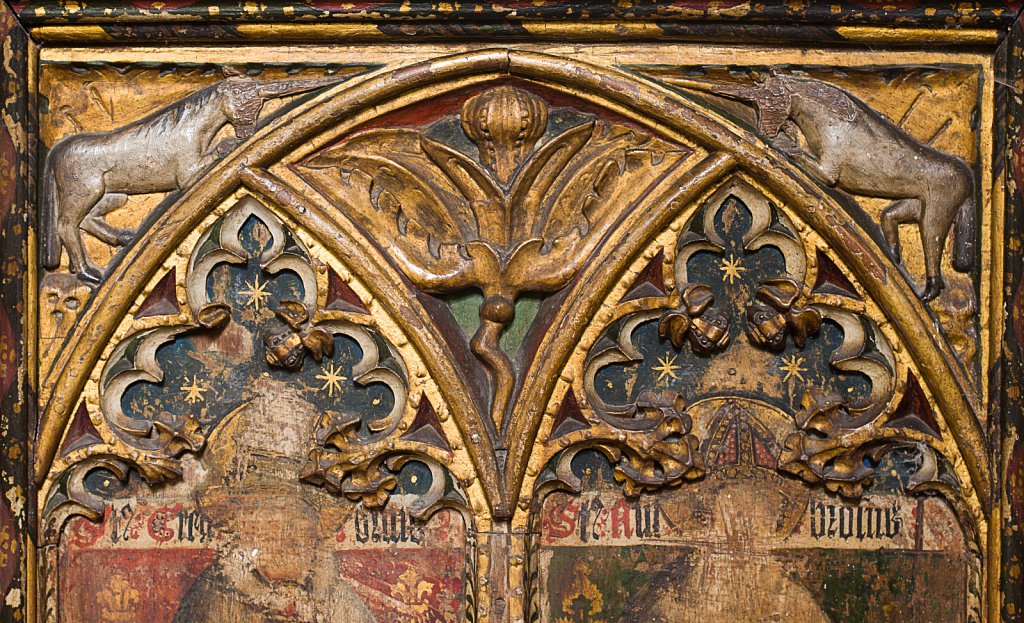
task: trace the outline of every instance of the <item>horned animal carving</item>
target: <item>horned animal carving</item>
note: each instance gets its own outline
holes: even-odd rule
[[[225,79],[144,118],[109,132],[76,134],[59,141],[49,153],[45,163],[41,202],[41,230],[43,234],[43,265],[50,270],[59,267],[62,247],[68,251],[70,269],[82,281],[98,283],[103,277],[85,253],[81,232],[86,231],[111,246],[125,246],[133,240],[137,232],[133,229],[115,228],[103,219],[107,214],[125,205],[130,195],[176,191],[188,187],[219,158],[253,133],[264,104],[268,99],[297,94],[339,82],[334,78],[260,81],[225,68]],[[213,144],[220,131],[230,123],[236,137]]]
[[[846,91],[821,81],[794,77],[774,73],[751,87],[724,86],[713,89],[713,93],[756,104],[759,128],[777,149],[790,155],[824,183],[850,194],[894,200],[881,214],[881,228],[894,260],[902,262],[898,225],[916,222],[921,235],[926,271],[926,285],[921,297],[924,302],[937,298],[944,286],[941,271],[941,262],[948,233],[954,227],[952,265],[958,271],[968,273],[973,266],[976,234],[973,175],[966,163],[959,158],[939,151],[917,140]],[[796,128],[803,134],[805,147],[801,148],[795,137]]]

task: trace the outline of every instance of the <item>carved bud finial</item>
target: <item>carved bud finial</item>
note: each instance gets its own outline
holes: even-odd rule
[[[822,324],[821,314],[815,309],[795,306],[801,291],[799,284],[789,278],[776,278],[762,281],[755,294],[755,300],[747,307],[747,333],[752,343],[766,349],[780,351],[784,349],[787,335],[791,335],[797,348],[803,348],[808,337],[817,334]]]
[[[466,101],[461,112],[461,119],[464,132],[479,147],[481,163],[493,173],[502,184],[507,184],[531,152],[535,143],[545,132],[547,121],[547,106],[542,100],[530,93],[513,87],[502,86],[477,95]]]
[[[697,353],[708,354],[724,349],[728,345],[730,338],[728,329],[730,320],[727,315],[720,311],[711,309],[714,299],[711,289],[703,284],[689,284],[682,294],[682,308],[671,310],[662,315],[659,321],[659,336],[663,339],[669,339],[677,349],[682,348],[685,341],[689,341],[692,349]]]
[[[286,327],[280,330],[263,335],[266,349],[266,360],[269,365],[295,371],[300,370],[307,354],[312,355],[317,362],[332,355],[334,343],[332,335],[324,329],[310,325],[310,312],[302,302],[288,299],[281,301],[280,306],[274,311],[277,318],[284,322]]]

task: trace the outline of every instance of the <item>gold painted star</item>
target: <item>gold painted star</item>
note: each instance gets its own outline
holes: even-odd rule
[[[722,277],[723,281],[728,280],[729,284],[732,285],[735,279],[740,278],[742,273],[746,271],[746,267],[742,267],[742,259],[731,256],[728,258],[723,258],[720,268],[723,274]]]
[[[796,355],[793,355],[788,359],[784,357],[782,359],[783,365],[780,366],[780,370],[786,373],[783,379],[783,382],[787,381],[794,377],[801,381],[807,380],[801,375],[808,370],[803,366],[805,359]]]
[[[270,294],[266,289],[268,282],[260,282],[258,274],[252,282],[245,281],[245,285],[249,288],[240,292],[244,296],[248,297],[249,301],[246,301],[246,306],[252,306],[256,311],[260,310],[261,306],[265,306],[265,301],[269,298]]]
[[[209,388],[203,387],[199,381],[197,376],[192,376],[191,382],[187,376],[184,379],[186,384],[182,385],[181,390],[182,392],[186,392],[185,401],[191,403],[200,402],[206,400],[202,394],[204,392],[209,391]]]
[[[682,368],[679,366],[675,365],[676,356],[666,353],[666,356],[658,358],[659,366],[654,366],[652,370],[660,373],[656,381],[658,384],[667,377],[674,379],[678,379],[676,372]]]
[[[345,376],[338,373],[343,369],[335,366],[333,362],[328,362],[327,366],[322,368],[323,374],[314,376],[316,379],[324,381],[324,385],[319,389],[322,391],[327,389],[329,397],[333,397],[333,392],[336,390],[340,392],[341,386],[341,382],[349,379]]]

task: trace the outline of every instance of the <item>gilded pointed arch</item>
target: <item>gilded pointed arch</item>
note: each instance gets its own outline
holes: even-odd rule
[[[536,53],[500,49],[468,53],[356,78],[314,98],[258,133],[241,152],[230,155],[167,208],[151,227],[163,235],[131,248],[82,313],[75,332],[44,383],[50,394],[42,413],[36,479],[43,482],[88,378],[123,317],[188,235],[221,203],[244,186],[311,231],[326,250],[346,263],[390,316],[398,320],[449,409],[494,514],[505,517],[512,515],[548,405],[555,401],[561,374],[587,330],[611,319],[602,309],[606,296],[643,255],[652,240],[695,209],[726,176],[738,171],[764,185],[765,191],[823,241],[880,312],[875,324],[887,328],[916,369],[948,429],[983,508],[987,506],[989,483],[984,438],[976,416],[980,403],[947,345],[928,330],[925,310],[904,277],[895,270],[875,243],[832,198],[795,167],[749,133],[677,94],[620,72]],[[665,175],[639,198],[624,203],[601,223],[600,235],[587,245],[571,275],[555,279],[561,303],[547,319],[547,329],[537,337],[529,366],[518,371],[522,379],[500,392],[490,388],[482,401],[460,372],[457,356],[433,322],[430,307],[409,285],[429,278],[391,254],[390,241],[377,239],[359,224],[354,212],[325,200],[296,174],[296,165],[383,116],[442,95],[464,93],[513,80],[520,89],[610,113],[637,130],[691,151],[686,166]],[[467,192],[481,202],[496,191],[477,171],[429,141],[419,143],[434,167],[444,162],[455,193]],[[546,232],[565,233],[539,225],[538,255],[578,243],[569,235],[543,242]],[[498,301],[482,320],[503,326],[507,311]],[[514,258],[497,253],[480,261],[506,270]],[[465,245],[466,253],[482,259],[486,254],[481,244]],[[491,412],[499,399],[509,406],[497,421]],[[489,364],[493,371],[507,365],[497,354]],[[444,229],[445,233],[463,231],[457,218]],[[389,206],[388,194],[377,193],[378,207]],[[446,252],[425,239],[427,251]],[[508,164],[504,165],[497,180],[506,178]],[[600,170],[592,185],[600,186]]]

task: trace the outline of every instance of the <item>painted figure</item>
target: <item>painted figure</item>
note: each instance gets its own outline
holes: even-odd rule
[[[713,536],[691,557],[683,557],[668,565],[654,577],[647,587],[627,603],[620,622],[674,623],[678,621],[797,621],[809,623],[826,623],[830,621],[809,591],[794,580],[783,562],[772,553],[772,549],[792,521],[804,509],[800,504],[789,510],[781,486],[753,488],[750,481],[739,480],[720,487],[714,499]],[[767,483],[778,476],[770,475]]]
[[[374,623],[374,617],[356,593],[342,580],[341,563],[331,541],[335,537],[330,512],[339,502],[321,490],[298,482],[298,477],[310,431],[310,406],[284,387],[278,387],[231,413],[210,438],[207,478],[198,495],[199,506],[226,538],[214,563],[203,572],[186,595],[174,619],[175,623],[271,623],[282,621],[309,623]]]

